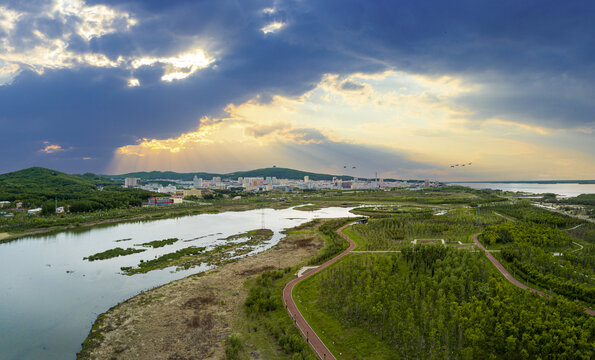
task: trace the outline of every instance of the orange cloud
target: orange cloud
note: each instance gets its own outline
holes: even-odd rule
[[[52,144],[47,141],[45,141],[43,142],[44,146],[40,151],[47,154],[51,154],[53,153],[65,151],[67,149],[64,149],[61,145],[53,144]]]

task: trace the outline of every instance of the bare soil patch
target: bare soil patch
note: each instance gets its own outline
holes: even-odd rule
[[[323,240],[317,235],[288,231],[288,235],[272,248],[264,252],[248,257],[201,274],[191,276],[142,293],[114,307],[98,317],[78,359],[136,359],[143,358],[149,354],[151,359],[181,360],[200,359],[224,359],[224,339],[231,333],[234,320],[242,314],[247,292],[243,285],[246,280],[267,270],[294,266],[314,256],[323,245]],[[254,349],[254,358],[262,358],[257,349]]]

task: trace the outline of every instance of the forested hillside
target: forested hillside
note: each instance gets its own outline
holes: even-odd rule
[[[40,167],[31,168],[0,175],[0,201],[22,202],[24,207],[39,207],[50,201],[54,204],[56,199],[59,205],[64,206],[69,205],[72,212],[117,208],[132,206],[139,206],[153,193],[143,190],[122,188],[121,184],[102,176],[89,173],[82,175],[72,175],[53,170]]]
[[[122,179],[129,176],[137,177],[144,180],[161,179],[166,179],[190,181],[193,180],[194,176],[208,180],[214,177],[218,177],[236,179],[239,177],[275,177],[279,179],[286,179],[303,180],[305,176],[309,176],[310,180],[331,180],[335,176],[344,180],[351,180],[354,176],[338,175],[333,175],[309,172],[285,168],[274,167],[272,168],[265,168],[246,171],[240,171],[229,173],[211,173],[203,172],[181,173],[166,171],[137,172],[115,175],[108,175],[112,178],[117,179]]]

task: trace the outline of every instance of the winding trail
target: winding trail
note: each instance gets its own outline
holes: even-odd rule
[[[528,289],[532,292],[539,294],[541,296],[547,296],[543,292],[527,286],[519,281],[515,278],[506,270],[502,264],[498,262],[490,252],[479,242],[477,238],[480,234],[473,235],[473,240],[478,247],[483,250],[488,258],[504,276],[508,281],[520,288],[524,289]],[[591,315],[595,315],[595,311],[586,307],[584,310],[587,314]],[[549,299],[552,296],[547,295]]]
[[[292,291],[296,284],[322,270],[348,254],[355,248],[355,243],[349,238],[341,232],[342,229],[355,223],[349,223],[336,230],[337,234],[338,234],[349,243],[349,247],[340,254],[312,270],[306,272],[302,275],[288,283],[283,290],[283,301],[287,309],[295,324],[319,358],[325,360],[334,360],[336,359],[313,330],[304,318],[298,309],[292,297]]]
[[[300,276],[287,283],[283,291],[283,301],[288,312],[302,335],[310,345],[318,357],[323,360],[336,360],[334,356],[311,327],[300,312],[292,296],[293,290],[296,284],[309,277],[317,273],[353,251],[355,244],[351,239],[342,233],[343,229],[355,223],[349,223],[336,230],[337,234],[339,235],[349,243],[349,247],[340,254],[317,267],[306,271]],[[542,296],[549,296],[540,291],[530,287],[522,283],[512,276],[477,239],[480,233],[473,235],[473,242],[485,253],[487,257],[508,281],[520,288],[529,290]],[[595,311],[586,307],[585,312],[590,315],[595,315]],[[369,251],[358,251],[363,253]],[[386,252],[384,251],[373,251],[376,252]],[[394,251],[385,251],[389,253]]]

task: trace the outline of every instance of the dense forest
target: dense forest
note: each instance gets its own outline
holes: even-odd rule
[[[434,245],[418,245],[414,247],[405,247],[402,254],[361,254],[350,256],[303,284],[316,293],[317,306],[343,323],[346,328],[363,328],[390,344],[397,355],[390,358],[417,359],[490,359],[494,358],[523,359],[548,358],[593,359],[595,320],[582,312],[580,308],[566,301],[550,300],[519,289],[508,283],[504,279],[481,253]]]
[[[521,222],[509,222],[487,227],[482,236],[483,244],[495,245],[502,251],[494,256],[501,259],[508,268],[524,278],[529,280],[545,290],[550,290],[573,299],[582,300],[592,308],[595,303],[595,288],[594,284],[595,276],[595,253],[593,244],[580,245],[574,242],[570,235],[565,231],[546,225],[525,221]]]
[[[528,202],[520,202],[513,204],[510,203],[493,205],[485,208],[506,215],[518,220],[524,220],[530,222],[547,225],[555,227],[568,227],[577,225],[583,223],[582,220],[552,212],[532,205]]]
[[[45,205],[49,208],[54,209],[56,199],[59,206],[68,206],[71,212],[77,212],[140,206],[143,201],[155,194],[144,190],[123,188],[121,184],[102,176],[89,173],[81,175],[72,175],[49,169],[37,167],[0,175],[0,200],[14,202],[22,202],[25,208],[41,207]]]

